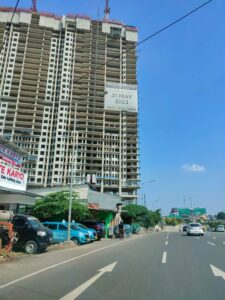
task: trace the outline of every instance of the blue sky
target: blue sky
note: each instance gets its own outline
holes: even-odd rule
[[[199,206],[206,207],[209,213],[215,213],[221,210],[225,210],[225,32],[225,0],[216,0],[187,19],[147,42],[138,48],[138,72],[140,103],[140,143],[141,173],[143,182],[153,179],[157,181],[144,185],[144,191],[148,207],[152,208],[161,207],[164,214],[168,213],[171,207],[182,207],[185,199],[192,198],[193,206]],[[123,21],[125,24],[138,26],[140,40],[204,2],[203,0],[110,0],[111,18]],[[39,10],[53,12],[59,15],[67,13],[83,13],[97,19],[98,10],[102,18],[105,0],[38,0],[37,5]],[[2,0],[0,5],[14,5],[17,1],[9,0]],[[29,7],[32,1],[20,0],[20,6]]]

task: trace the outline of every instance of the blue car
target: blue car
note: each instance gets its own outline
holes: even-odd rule
[[[97,240],[97,234],[96,230],[89,228],[82,224],[78,223],[72,223],[71,225],[71,229],[78,230],[80,230],[84,232],[88,232],[90,238],[90,242],[92,242],[96,240]]]
[[[62,243],[67,240],[68,230],[68,224],[65,222],[44,222],[43,225],[51,230],[53,234],[53,243]],[[91,242],[91,239],[89,235],[88,231],[78,229],[77,227],[72,224],[71,223],[70,236],[71,239],[75,244],[80,245],[85,244]]]

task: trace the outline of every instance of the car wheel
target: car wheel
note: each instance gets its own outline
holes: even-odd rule
[[[75,245],[80,246],[80,243],[78,239],[77,238],[73,238],[71,239]]]
[[[24,247],[26,253],[29,254],[35,254],[37,252],[38,246],[36,242],[32,240],[28,241],[27,241]]]

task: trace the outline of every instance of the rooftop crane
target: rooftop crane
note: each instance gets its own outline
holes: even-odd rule
[[[32,0],[32,10],[33,12],[37,12],[36,0]]]
[[[109,19],[109,15],[111,10],[109,6],[109,0],[106,0],[106,3],[104,13],[104,19],[107,21]]]

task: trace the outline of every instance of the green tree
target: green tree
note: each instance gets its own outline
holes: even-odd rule
[[[219,212],[217,215],[217,219],[220,220],[225,220],[225,212]]]
[[[123,207],[124,212],[122,212],[122,218],[124,221],[124,222],[129,224],[132,223],[138,223],[142,226],[146,227],[147,228],[153,226],[154,226],[160,222],[161,220],[161,211],[159,210],[153,211],[149,211],[146,207],[139,205],[133,204],[128,205]]]
[[[173,226],[177,225],[179,223],[177,219],[175,218],[171,218],[167,217],[166,219],[165,217],[165,221],[166,225]]]
[[[142,222],[143,217],[147,215],[148,215],[148,210],[146,207],[139,205],[135,204],[131,204],[123,207],[122,218],[123,219],[125,223],[138,223]]]
[[[68,216],[69,204],[70,195],[69,191],[59,191],[61,192],[50,193],[46,198],[38,199],[35,204],[34,211],[35,216],[41,220],[45,220],[60,221],[64,219],[67,220]],[[89,209],[83,204],[79,203],[79,197],[78,193],[74,192],[72,194],[72,209],[71,216],[72,214],[72,219],[79,220],[87,218],[90,214]]]

